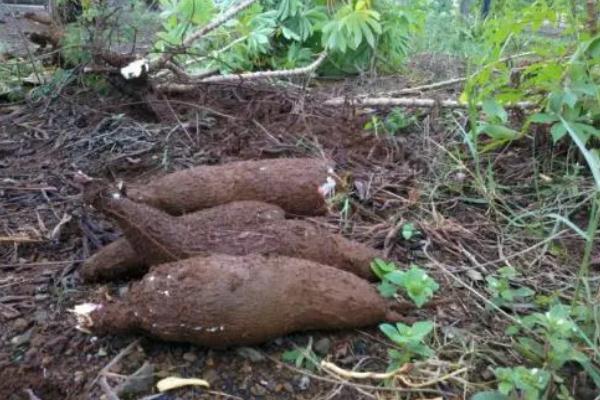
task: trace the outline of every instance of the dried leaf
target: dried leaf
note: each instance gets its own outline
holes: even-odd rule
[[[206,388],[210,387],[209,383],[206,380],[195,378],[168,377],[159,381],[156,385],[160,393],[167,391],[175,389],[186,386],[201,386]]]

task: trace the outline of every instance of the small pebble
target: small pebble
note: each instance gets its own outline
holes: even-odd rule
[[[267,394],[267,390],[262,386],[259,384],[255,384],[250,390],[251,393],[256,396],[263,396]]]
[[[237,354],[251,361],[252,362],[260,362],[265,360],[265,356],[260,352],[255,349],[248,347],[241,347],[236,350]]]
[[[293,393],[294,391],[293,385],[291,383],[287,382],[286,381],[283,385],[283,388],[289,393]]]
[[[197,360],[198,357],[194,353],[190,352],[187,352],[183,354],[183,358],[184,360],[189,362],[192,363]]]
[[[329,351],[331,347],[331,340],[328,338],[323,338],[319,340],[314,344],[314,348],[315,352],[321,355],[326,355]]]
[[[18,347],[22,345],[27,344],[31,339],[33,331],[33,328],[30,329],[24,333],[16,336],[11,339],[11,344],[16,347]]]
[[[308,389],[310,385],[310,378],[307,376],[305,375],[301,377],[298,384],[298,388],[303,391]]]
[[[77,383],[78,383],[82,381],[84,377],[84,373],[81,371],[76,371],[74,374],[74,382]]]
[[[219,376],[215,369],[209,369],[203,373],[202,378],[203,379],[207,381],[211,384],[211,387],[213,385],[215,381],[219,380]]]
[[[13,323],[13,328],[15,332],[20,333],[21,333],[26,330],[29,325],[29,323],[26,319],[22,318],[17,318]]]
[[[36,323],[41,324],[47,322],[49,316],[47,311],[43,310],[37,310],[33,315],[33,319]]]

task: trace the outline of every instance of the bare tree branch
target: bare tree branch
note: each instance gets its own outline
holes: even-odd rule
[[[359,107],[369,107],[402,106],[412,107],[431,108],[435,106],[439,106],[445,108],[467,108],[468,105],[452,99],[440,100],[429,98],[413,98],[409,97],[405,98],[392,98],[388,97],[372,98],[358,98],[356,99],[340,97],[336,97],[325,101],[324,104],[330,106],[340,106],[346,104]],[[538,106],[534,103],[528,102],[519,102],[506,106],[509,108],[519,108],[523,109],[532,108]]]

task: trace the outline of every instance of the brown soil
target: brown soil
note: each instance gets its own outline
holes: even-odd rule
[[[256,200],[278,205],[291,215],[317,215],[325,213],[325,204],[323,196],[319,192],[319,187],[326,182],[330,165],[322,160],[303,158],[254,161],[241,161],[219,166],[201,166],[176,172],[161,178],[141,187],[128,187],[128,196],[136,201],[145,203],[176,215],[235,201],[248,200]]]
[[[400,316],[389,309],[388,302],[381,297],[375,287],[352,274],[305,260],[285,257],[252,255],[239,257],[222,255],[214,255],[206,257],[197,257],[154,267],[141,281],[134,283],[124,300],[106,305],[91,313],[92,323],[87,327],[97,334],[107,334],[143,332],[166,341],[189,342],[202,346],[222,348],[227,346],[257,344],[298,331],[315,330],[349,329],[371,325],[386,320],[398,320]]]
[[[194,102],[171,102],[183,124],[157,125],[131,96],[112,92],[101,92],[97,86],[84,90],[68,86],[60,89],[59,96],[29,105],[0,106],[0,173],[2,180],[0,200],[1,234],[14,240],[0,245],[0,399],[29,399],[24,390],[29,388],[42,400],[99,399],[103,392],[95,381],[100,371],[135,338],[107,336],[95,339],[73,329],[74,319],[66,310],[84,302],[104,302],[127,291],[127,287],[116,283],[92,286],[81,283],[81,265],[94,251],[116,240],[122,233],[103,217],[81,206],[80,187],[73,184],[73,174],[80,169],[92,176],[124,179],[130,182],[147,182],[173,171],[203,165],[223,164],[234,161],[295,157],[325,157],[334,161],[342,177],[337,194],[347,199],[352,211],[341,215],[337,200],[331,206],[333,212],[323,220],[311,221],[330,232],[339,233],[386,253],[401,266],[419,254],[420,245],[394,236],[399,214],[410,218],[415,176],[424,165],[416,156],[422,133],[392,139],[362,131],[365,119],[345,109],[328,109],[307,100],[299,111],[295,106],[297,98],[269,91],[209,86]],[[359,363],[364,370],[382,371],[387,367],[387,345],[375,328],[364,331],[300,334],[278,338],[254,349],[261,355],[260,362],[234,350],[215,352],[193,346],[144,339],[111,368],[111,373],[130,374],[146,362],[154,364],[157,376],[176,375],[209,379],[213,390],[244,399],[311,399],[330,396],[336,399],[369,398],[353,387],[306,376],[280,361],[282,352],[306,345],[311,336],[315,342],[326,340],[331,344],[321,355],[348,369]],[[444,307],[444,311],[410,311],[409,316],[422,319],[433,318],[461,326],[470,323],[463,309]],[[188,387],[169,395],[174,399],[215,399],[216,394]],[[466,226],[478,236],[479,219],[471,218]],[[455,289],[442,279],[449,297],[460,298]],[[459,243],[460,235],[448,230],[450,238]],[[430,227],[427,232],[444,233],[444,228]],[[114,387],[121,381],[111,376],[109,383]],[[148,386],[143,395],[152,394],[156,389]],[[59,225],[63,216],[72,219]]]
[[[234,255],[261,254],[275,254],[301,258],[342,269],[371,280],[376,279],[369,266],[374,257],[381,257],[380,253],[360,243],[349,241],[342,236],[330,233],[312,224],[302,221],[282,220],[260,224],[224,224],[220,228],[217,216],[210,225],[201,222],[197,224],[187,219],[173,217],[151,206],[136,203],[118,193],[100,190],[87,185],[84,197],[90,203],[118,222],[129,242],[146,265],[154,265],[166,262],[181,260],[194,256],[215,253]],[[233,221],[230,215],[224,214],[225,221]],[[227,164],[221,169],[226,170]]]
[[[251,226],[285,218],[283,210],[277,206],[255,201],[239,201],[195,212],[178,217],[184,226],[193,226],[197,231],[210,232],[220,229],[226,230],[233,229],[239,229],[246,226]],[[147,270],[147,265],[143,260],[145,256],[139,257],[126,238],[121,238],[101,249],[83,263],[80,274],[85,281],[89,283],[142,276]]]

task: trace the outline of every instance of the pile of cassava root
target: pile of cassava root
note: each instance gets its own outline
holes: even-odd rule
[[[79,174],[84,202],[113,219],[123,231],[124,237],[103,248],[84,263],[81,273],[85,281],[92,282],[138,277],[124,297],[106,304],[83,304],[74,308],[80,329],[97,334],[112,334],[138,332],[166,340],[192,343],[215,348],[235,345],[260,343],[295,331],[352,328],[400,319],[408,304],[382,299],[372,282],[375,278],[370,268],[371,261],[380,255],[378,251],[325,230],[298,217],[323,215],[326,211],[326,197],[334,190],[336,179],[331,165],[321,160],[306,158],[238,162],[217,166],[203,166],[177,172],[140,186],[111,185],[104,181]]]

